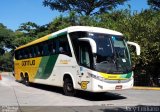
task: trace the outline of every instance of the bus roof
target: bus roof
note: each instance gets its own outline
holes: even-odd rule
[[[45,41],[49,39],[57,37],[61,35],[73,32],[82,31],[91,32],[98,33],[102,33],[116,35],[121,35],[122,37],[122,33],[112,30],[98,27],[84,26],[70,26],[72,27],[68,27],[64,29],[58,31],[45,36],[40,38],[28,43],[17,48],[16,49],[16,50],[26,47],[33,45],[40,42]]]
[[[73,27],[68,27],[67,29],[68,33],[72,32],[81,31],[92,32],[99,33],[103,33],[115,35],[122,35],[122,33],[112,30],[98,27],[84,26],[71,26]]]

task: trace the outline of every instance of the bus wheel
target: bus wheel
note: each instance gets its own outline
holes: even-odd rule
[[[74,96],[75,94],[75,89],[74,89],[72,80],[69,78],[65,78],[64,81],[63,87],[64,93],[65,95],[70,96]]]
[[[19,82],[22,83],[24,82],[24,78],[23,73],[20,73],[20,78]]]
[[[24,80],[24,84],[27,86],[29,86],[30,85],[29,80],[28,74],[25,74]]]

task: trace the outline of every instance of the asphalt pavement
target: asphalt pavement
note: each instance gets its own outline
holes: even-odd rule
[[[79,111],[88,112],[96,112],[117,111],[133,111],[137,109],[142,110],[146,109],[146,108],[155,110],[156,111],[160,111],[160,100],[159,95],[160,97],[160,91],[139,89],[124,90],[114,91],[107,91],[106,93],[100,94],[95,94],[87,92],[82,91],[78,91],[78,95],[74,97],[69,97],[64,95],[62,89],[57,87],[50,86],[37,84],[33,84],[29,87],[26,86],[21,83],[15,81],[15,80],[11,73],[1,73],[0,75],[2,76],[0,82],[0,111],[7,112],[5,111],[12,112],[42,112],[44,111],[49,112],[54,110],[54,112],[60,112],[58,111],[67,112],[81,112]]]

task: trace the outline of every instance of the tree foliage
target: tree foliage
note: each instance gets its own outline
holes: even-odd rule
[[[27,23],[22,23],[19,28],[18,31],[19,31],[23,32],[26,36],[35,37],[36,37],[36,36],[39,31],[36,30],[38,30],[40,26],[39,27],[36,23],[30,22],[25,22]]]
[[[5,49],[8,48],[13,48],[13,46],[11,42],[12,42],[13,38],[12,38],[14,34],[13,31],[12,32],[9,28],[8,30],[7,27],[0,23],[0,55],[3,55],[5,53]]]
[[[1,70],[6,71],[13,71],[13,57],[12,53],[8,52],[7,51],[4,55],[0,55],[0,72]]]
[[[44,0],[43,3],[44,6],[48,6],[53,10],[57,10],[61,12],[69,11],[70,12],[74,11],[79,14],[82,15],[88,15],[99,14],[107,12],[110,10],[111,10],[117,6],[117,5],[121,5],[122,4],[126,1],[128,0]]]
[[[152,9],[156,10],[160,10],[160,0],[148,0],[148,5],[150,5]]]
[[[47,24],[45,25],[40,26],[33,22],[25,22],[27,23],[22,23],[19,28],[19,29],[16,30],[14,34],[15,38],[13,42],[14,46],[15,46],[17,47],[25,44],[36,39],[48,34],[49,33],[48,30],[48,26]]]

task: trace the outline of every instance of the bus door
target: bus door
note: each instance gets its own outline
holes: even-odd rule
[[[88,42],[84,41],[80,41],[79,44],[79,59],[80,71],[78,80],[79,80],[78,82],[81,87],[81,89],[87,89],[88,82],[89,83],[90,83],[90,79],[88,75],[88,73],[93,67],[93,58],[90,44]]]

